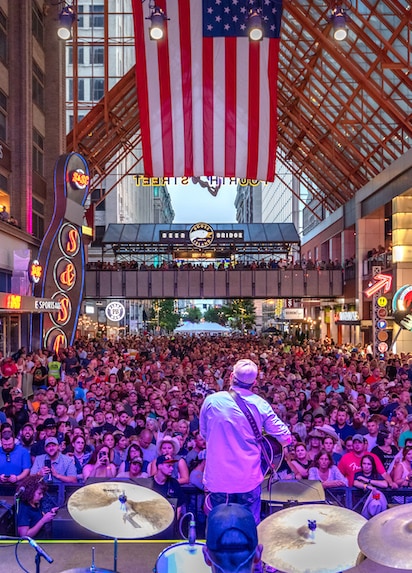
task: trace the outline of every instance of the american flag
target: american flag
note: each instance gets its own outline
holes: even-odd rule
[[[217,176],[274,181],[277,131],[277,76],[280,28],[282,8],[281,0],[157,0],[156,4],[167,14],[165,39],[157,42],[149,39],[150,15],[149,1],[132,0],[135,29],[137,91],[141,125],[144,168],[146,175],[156,177]],[[247,36],[246,23],[249,11],[254,8],[261,8],[265,33],[264,41],[252,43]]]

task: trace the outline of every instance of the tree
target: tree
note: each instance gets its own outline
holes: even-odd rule
[[[253,299],[235,299],[228,305],[230,310],[230,320],[232,328],[236,328],[242,332],[252,329],[255,324],[256,320],[256,314]]]
[[[189,307],[186,312],[186,316],[185,318],[190,322],[195,323],[199,323],[201,318],[202,318],[202,314],[199,308],[195,306],[193,307]]]
[[[228,320],[227,312],[225,312],[225,308],[227,309],[227,307],[210,307],[204,312],[204,319],[209,322],[214,322],[224,326],[227,324]]]
[[[174,311],[174,299],[157,299],[153,301],[150,318],[150,322],[156,326],[158,326],[166,332],[170,332],[174,330],[178,325],[180,321],[180,314]]]

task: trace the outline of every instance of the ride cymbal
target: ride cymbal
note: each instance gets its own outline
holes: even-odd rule
[[[387,510],[371,518],[361,530],[359,534],[358,541],[360,548],[367,558],[379,564],[397,569],[402,568],[408,570],[412,570],[412,506],[409,504],[402,504]]]
[[[318,504],[291,507],[277,512],[271,515],[258,525],[258,531],[259,543],[263,543],[263,551],[262,560],[269,565],[285,573],[337,573],[353,567],[357,562],[360,553],[356,538],[361,528],[366,522],[365,518],[353,511],[337,506]]]
[[[174,511],[170,503],[158,493],[148,488],[126,482],[101,482],[87,485],[75,491],[68,500],[68,510],[72,518],[83,527],[98,534],[121,539],[134,539],[150,537],[166,529],[172,522],[174,518]]]

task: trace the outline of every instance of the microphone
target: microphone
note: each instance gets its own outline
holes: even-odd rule
[[[19,498],[24,491],[25,491],[25,487],[24,486],[20,486],[16,491],[15,496],[15,498]]]
[[[196,540],[196,523],[194,519],[190,520],[189,524],[188,541],[190,546],[192,546],[195,544]]]
[[[22,538],[23,539],[27,540],[30,545],[36,550],[38,554],[44,558],[47,562],[51,564],[54,560],[53,559],[43,548],[39,546],[35,540],[27,536]]]

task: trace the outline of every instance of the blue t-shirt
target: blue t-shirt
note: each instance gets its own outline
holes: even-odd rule
[[[11,452],[5,452],[1,446],[0,449],[0,474],[11,475],[19,475],[22,471],[26,469],[30,469],[31,465],[31,459],[29,451],[22,446],[16,445]]]

